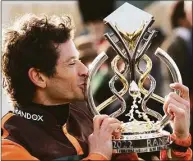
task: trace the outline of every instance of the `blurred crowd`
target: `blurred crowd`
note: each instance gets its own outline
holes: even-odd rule
[[[168,2],[169,7],[166,8],[171,12],[168,12],[168,22],[171,27],[158,25],[153,25],[152,29],[157,30],[158,32],[157,37],[155,37],[152,44],[148,50],[146,54],[152,59],[153,66],[151,74],[156,80],[156,88],[155,93],[159,95],[164,96],[170,92],[169,85],[172,81],[171,75],[166,66],[159,60],[154,55],[155,50],[160,47],[166,51],[173,59],[176,63],[179,69],[182,76],[183,83],[190,88],[191,108],[193,101],[193,69],[192,64],[193,64],[192,41],[192,1],[183,1],[178,1]],[[80,16],[82,20],[82,27],[76,26],[79,32],[76,36],[74,41],[80,53],[80,60],[88,66],[100,52],[104,51],[110,58],[101,66],[92,83],[92,88],[95,101],[97,105],[104,101],[112,95],[108,85],[109,81],[114,74],[111,68],[111,62],[116,54],[108,42],[103,35],[108,29],[103,22],[103,19],[117,8],[118,6],[117,2],[113,0],[94,1],[88,0],[78,0],[75,4],[77,9],[79,10]],[[157,4],[152,3],[140,8],[151,12],[151,8],[155,6],[159,9],[159,3],[161,6],[161,2],[155,2]],[[158,106],[161,108],[157,108],[161,113],[162,106],[151,100],[147,105],[151,108]],[[120,106],[119,100],[111,105],[110,110],[103,111],[106,113],[110,112]],[[117,80],[116,85],[117,90],[120,90],[122,88],[122,84]],[[163,14],[155,12],[153,16],[162,16],[157,14]],[[3,96],[3,100],[5,103],[4,94]],[[191,124],[191,132],[193,130]],[[135,1],[139,3],[142,1]]]

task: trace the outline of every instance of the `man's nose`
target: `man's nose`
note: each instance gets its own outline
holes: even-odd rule
[[[81,62],[80,63],[79,75],[81,76],[88,77],[88,68]]]

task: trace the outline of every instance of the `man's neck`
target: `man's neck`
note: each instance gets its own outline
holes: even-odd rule
[[[40,92],[36,92],[34,98],[33,97],[32,102],[39,104],[45,105],[49,106],[50,105],[54,105],[52,106],[57,105],[69,104],[69,101],[61,100],[63,101],[58,100],[54,100],[45,94],[43,94]]]

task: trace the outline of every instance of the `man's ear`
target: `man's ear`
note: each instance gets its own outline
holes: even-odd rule
[[[41,88],[45,88],[47,84],[46,85],[47,81],[46,83],[47,78],[44,74],[40,72],[36,69],[34,68],[30,68],[28,72],[28,75],[31,81],[37,86]]]

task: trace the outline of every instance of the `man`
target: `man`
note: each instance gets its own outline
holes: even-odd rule
[[[44,17],[38,17],[34,15],[26,15],[5,33],[4,37],[2,62],[3,66],[3,72],[6,79],[7,90],[13,102],[14,110],[5,115],[2,120],[2,159],[5,160],[92,160],[110,160],[112,156],[112,135],[118,138],[120,134],[121,123],[116,119],[105,115],[95,116],[92,124],[92,119],[89,109],[86,108],[82,109],[73,104],[69,109],[69,104],[86,99],[85,92],[85,88],[88,70],[81,62],[78,58],[79,54],[73,43],[71,35],[72,31],[70,18],[66,16],[62,17],[53,16],[48,18]],[[181,158],[185,160],[189,160],[191,156],[189,128],[189,101],[188,88],[180,84],[172,84],[172,88],[181,91],[181,97],[172,92],[165,101],[164,110],[172,115],[173,128],[174,132],[172,136],[176,146],[172,149],[171,153],[172,157]],[[128,160],[137,160],[137,154],[132,153],[122,156]],[[161,151],[161,160],[167,159],[166,151]],[[118,154],[117,159],[123,157]]]

